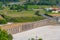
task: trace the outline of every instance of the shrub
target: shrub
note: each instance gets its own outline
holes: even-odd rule
[[[33,38],[31,38],[31,40],[36,40]]]
[[[8,37],[9,40],[12,40],[13,38],[11,34],[9,34]]]
[[[40,20],[44,19],[44,18],[40,16],[41,17],[37,16],[35,17],[9,17],[5,18],[8,20],[6,21],[13,22],[31,22]]]
[[[5,9],[3,8],[3,4],[4,3],[0,2],[0,10],[1,10]]]
[[[35,15],[40,16],[39,11],[37,11],[36,10]]]
[[[9,22],[31,22],[38,21],[44,19],[45,19],[45,18],[41,16],[37,16],[27,17],[26,16],[22,17],[12,17],[4,15],[3,17]]]
[[[0,24],[6,24],[8,22],[4,19],[0,19]]]
[[[13,39],[12,35],[8,34],[7,31],[4,30],[0,28],[0,40],[12,40]]]

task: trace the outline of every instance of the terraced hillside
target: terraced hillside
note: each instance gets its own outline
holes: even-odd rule
[[[15,10],[1,10],[0,13],[4,19],[8,22],[31,22],[38,21],[44,19],[46,19],[42,16],[35,15],[36,11],[24,11],[18,12]]]

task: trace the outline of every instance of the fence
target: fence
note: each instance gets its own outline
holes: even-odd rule
[[[6,30],[8,31],[6,32],[13,34],[25,31],[30,30],[34,28],[35,28],[48,25],[55,24],[56,22],[56,20],[54,19],[44,19],[46,20],[42,20],[35,22],[23,23],[12,24],[8,25],[4,25],[4,27],[1,27]]]

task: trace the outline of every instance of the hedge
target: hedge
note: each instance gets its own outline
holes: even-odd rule
[[[44,17],[40,16],[36,16],[34,17],[6,17],[5,19],[9,22],[31,22],[38,21],[44,19]]]

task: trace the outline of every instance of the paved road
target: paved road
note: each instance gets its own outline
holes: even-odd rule
[[[49,19],[52,19],[53,17],[46,16],[45,14],[39,14],[42,16]]]
[[[42,38],[44,40],[60,40],[60,25],[47,25],[49,26],[45,26],[37,28],[27,31],[20,33],[14,34],[13,37],[14,39],[12,40],[28,40],[30,38],[36,38],[36,34],[37,36],[37,38]]]

